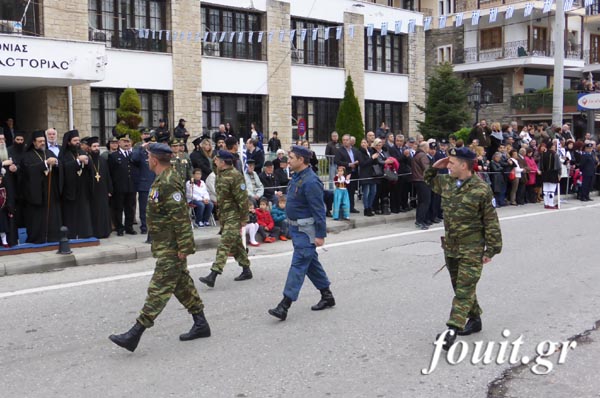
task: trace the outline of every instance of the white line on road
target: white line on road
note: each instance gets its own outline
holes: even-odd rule
[[[118,281],[152,275],[154,271],[147,271],[92,279],[75,282],[58,284],[14,291],[4,293],[0,293],[0,299],[11,297],[64,289],[89,285]],[[373,241],[414,235],[438,231],[442,231],[443,227],[438,227],[425,230],[420,230],[389,234],[329,244],[319,250],[326,250],[331,248]],[[546,215],[558,215],[562,212],[569,211],[574,211],[587,208],[600,206],[599,204],[584,206],[579,206],[555,212],[547,210],[538,212],[504,217],[500,218],[501,221],[506,221],[524,218]],[[279,253],[250,256],[250,259],[255,260],[291,256],[294,251],[288,251]],[[192,269],[210,267],[213,263],[211,262],[189,265],[188,268]],[[233,259],[229,259],[228,262],[233,262]]]

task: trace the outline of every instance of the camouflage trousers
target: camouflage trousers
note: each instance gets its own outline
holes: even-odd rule
[[[211,270],[220,274],[222,273],[229,255],[230,253],[241,267],[250,267],[250,262],[243,244],[241,234],[241,226],[237,223],[229,223],[225,222],[221,234],[221,238],[217,249],[216,258],[212,265]]]
[[[154,273],[149,285],[147,297],[144,305],[137,320],[142,325],[147,328],[152,327],[157,316],[162,312],[172,295],[174,295],[183,306],[187,309],[190,314],[196,314],[203,311],[204,306],[187,268],[187,259],[181,260],[177,257],[177,252],[171,252],[158,257]]]
[[[463,257],[445,257],[446,263],[450,276],[452,285],[455,295],[453,299],[451,311],[447,326],[455,327],[463,330],[468,318],[481,315],[482,311],[478,303],[476,295],[476,287],[481,275],[483,266],[481,256],[474,255]]]

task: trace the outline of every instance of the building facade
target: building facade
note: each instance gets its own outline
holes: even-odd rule
[[[44,0],[31,3],[25,18],[21,18],[23,10],[9,2],[0,9],[5,25],[0,22],[0,62],[18,63],[12,68],[0,68],[0,119],[14,118],[18,129],[29,131],[54,127],[61,133],[74,126],[86,135],[98,135],[104,143],[117,122],[116,111],[122,91],[128,87],[138,89],[142,105],[142,127],[157,127],[159,119],[167,119],[171,129],[181,117],[187,120],[187,129],[195,136],[216,131],[220,124],[230,123],[236,133],[246,134],[254,122],[266,137],[275,130],[286,145],[302,133],[312,143],[325,143],[334,127],[347,76],[352,77],[367,129],[374,129],[384,120],[394,132],[416,133],[416,120],[423,117],[415,105],[424,103],[425,38],[422,25],[422,14],[412,11],[413,3],[336,0],[303,1],[251,0],[170,0],[126,1],[104,0]],[[407,34],[406,23],[400,33],[394,31],[393,21],[415,19],[415,33]],[[387,33],[380,30],[383,21],[391,25]],[[19,48],[27,48],[27,54],[19,54]],[[339,37],[338,26],[344,27]],[[285,39],[278,38],[283,30]]]

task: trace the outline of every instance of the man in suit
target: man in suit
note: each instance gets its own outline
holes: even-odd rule
[[[5,123],[5,128],[4,126],[3,131],[5,138],[6,142],[6,146],[8,147],[12,146],[15,135],[15,132],[14,121],[12,118],[8,118]]]
[[[135,236],[137,233],[133,228],[134,215],[135,211],[136,191],[134,181],[134,166],[132,162],[131,139],[126,135],[119,137],[119,149],[109,155],[108,160],[111,177],[113,184],[113,195],[111,200],[111,204],[113,213],[113,222],[117,231],[117,236],[123,236],[124,232]],[[123,213],[125,213],[125,224],[123,224]]]
[[[59,144],[58,141],[57,132],[54,128],[50,128],[45,131],[45,132],[47,143],[48,150],[49,150],[54,153],[54,155],[58,158],[60,154],[62,148]]]
[[[348,187],[348,191],[350,198],[350,213],[360,213],[355,207],[355,201],[354,197],[358,186],[358,173],[359,159],[360,155],[357,149],[351,146],[350,135],[346,134],[342,137],[342,147],[337,150],[335,157],[335,163],[338,167],[341,166],[345,167],[346,171],[349,171],[351,176],[351,181]]]

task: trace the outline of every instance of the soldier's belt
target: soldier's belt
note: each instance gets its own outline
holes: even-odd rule
[[[310,218],[306,218],[295,220],[289,220],[289,225],[294,226],[301,226],[314,224],[315,222],[313,217],[308,217]]]
[[[448,245],[458,245],[462,244],[479,243],[483,243],[484,239],[482,235],[478,234],[473,235],[457,237],[446,237],[445,242]]]

